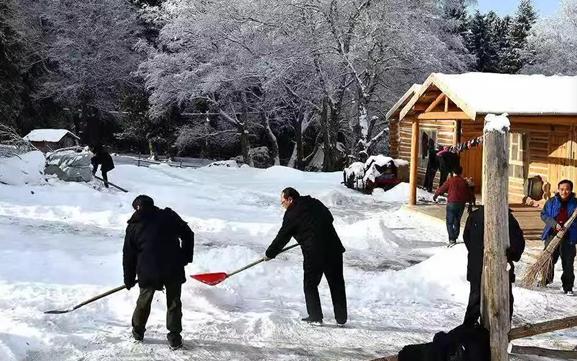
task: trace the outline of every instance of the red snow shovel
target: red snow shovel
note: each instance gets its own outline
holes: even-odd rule
[[[213,286],[218,284],[222,282],[233,275],[239,273],[260,263],[265,261],[265,257],[262,258],[243,267],[229,274],[224,272],[210,273],[199,274],[195,275],[191,275],[192,278],[205,284]],[[279,254],[286,251],[298,246],[298,244],[294,244],[283,249],[279,252]]]

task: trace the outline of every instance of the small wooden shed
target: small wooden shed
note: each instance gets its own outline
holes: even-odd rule
[[[577,76],[510,75],[506,74],[480,73],[448,74],[432,73],[421,86],[413,85],[392,108],[387,115],[390,125],[390,152],[392,157],[409,160],[412,174],[410,204],[416,204],[416,187],[423,182],[427,161],[424,140],[433,139],[436,144],[451,146],[466,145],[460,155],[464,175],[473,178],[477,192],[482,192],[482,164],[483,144],[467,147],[482,135],[485,115],[507,113],[511,122],[509,172],[509,198],[511,203],[521,201],[526,192],[525,188],[529,178],[538,175],[554,189],[561,179],[571,179],[577,184]],[[438,176],[434,184],[438,186]]]
[[[36,148],[45,153],[53,151],[57,149],[71,147],[79,144],[80,138],[68,130],[66,129],[34,129],[22,139],[30,141]]]

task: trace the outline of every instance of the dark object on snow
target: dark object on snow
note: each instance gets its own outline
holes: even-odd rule
[[[82,307],[83,306],[98,300],[112,294],[117,292],[126,288],[126,287],[127,286],[124,285],[117,287],[106,292],[89,299],[69,309],[63,310],[53,310],[43,312],[46,314],[58,314],[67,313],[75,310]]]
[[[480,316],[480,308],[481,278],[483,265],[484,247],[484,207],[482,206],[470,213],[467,219],[463,235],[463,239],[468,251],[467,274],[467,279],[470,283],[470,290],[469,301],[464,321],[465,324],[471,325],[477,322]],[[522,229],[510,210],[509,211],[509,231],[510,245],[506,253],[508,261],[510,265],[509,277],[510,285],[510,314],[512,317],[513,309],[513,304],[512,285],[515,281],[514,265],[513,262],[518,262],[523,254],[525,247],[525,241]]]
[[[303,255],[304,283],[305,300],[307,305],[308,316],[314,319],[319,319],[323,318],[318,290],[318,286],[324,273],[328,282],[332,298],[336,321],[340,324],[344,324],[347,320],[347,311],[345,285],[343,275],[343,256],[344,248],[333,225],[333,216],[326,206],[320,201],[309,196],[300,196],[295,190],[294,195],[287,197],[287,188],[283,194],[283,204],[287,204],[282,226],[276,237],[266,251],[266,256],[271,259],[276,257],[293,236],[301,246]]]
[[[478,325],[470,327],[461,325],[447,333],[443,332],[438,333],[433,337],[433,342],[429,343],[405,346],[398,355],[398,361],[490,361],[489,332],[484,328]]]
[[[91,148],[91,150],[95,155],[91,159],[91,163],[93,167],[92,173],[94,176],[100,164],[103,181],[106,187],[108,187],[108,180],[107,173],[113,169],[114,169],[114,164],[112,158],[108,152],[100,145],[97,145]]]

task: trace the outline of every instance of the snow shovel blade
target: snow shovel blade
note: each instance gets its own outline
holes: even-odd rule
[[[69,309],[67,310],[53,310],[43,312],[46,314],[60,314],[67,313],[73,311],[73,309]]]
[[[225,280],[227,277],[228,279],[228,274],[223,272],[218,272],[216,273],[207,273],[203,274],[191,275],[192,278],[205,284],[213,286],[218,284]]]

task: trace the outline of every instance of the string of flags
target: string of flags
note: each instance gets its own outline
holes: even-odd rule
[[[451,146],[448,146],[447,151],[454,153],[460,153],[464,151],[480,145],[483,143],[483,136],[479,136],[479,137],[474,138],[467,141],[466,142]]]

